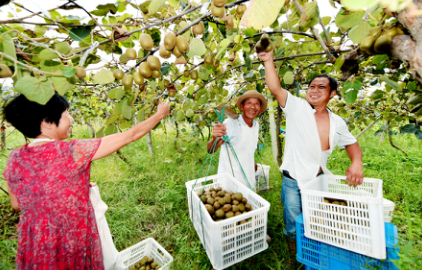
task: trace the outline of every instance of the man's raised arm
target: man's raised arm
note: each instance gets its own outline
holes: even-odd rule
[[[269,51],[271,52],[262,52],[258,54],[259,58],[264,62],[265,68],[265,75],[266,83],[270,91],[275,98],[282,107],[285,107],[287,98],[287,91],[281,87],[279,78],[276,70],[275,67],[273,59],[273,51]]]

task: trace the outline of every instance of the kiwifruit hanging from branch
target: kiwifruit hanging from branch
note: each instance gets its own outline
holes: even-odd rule
[[[240,15],[244,13],[245,12],[247,8],[246,5],[242,4],[240,5],[238,5],[236,9],[236,13]]]
[[[0,64],[0,78],[7,78],[12,76],[13,74],[8,66],[4,64]],[[84,75],[83,79],[85,77]]]
[[[183,75],[185,77],[189,77],[190,75],[190,71],[188,70],[184,70]]]
[[[204,63],[207,65],[212,65],[213,63],[213,59],[212,54],[208,54],[204,59]]]
[[[204,30],[204,25],[202,21],[200,21],[200,22],[192,27],[192,32],[195,34],[199,35],[203,34],[205,29]]]
[[[124,72],[122,70],[118,69],[117,69],[113,71],[113,74],[114,78],[119,80],[123,78],[124,74]]]
[[[165,36],[164,40],[164,44],[165,48],[169,51],[173,50],[176,44],[176,37],[174,33],[170,32]]]
[[[366,36],[368,37],[364,38],[362,42],[361,41],[360,49],[370,55],[374,54],[375,52],[373,50],[373,46],[375,42],[375,38],[372,36]]]
[[[382,28],[380,27],[375,27],[371,29],[368,35],[369,36],[371,36],[375,38],[375,39],[379,37],[380,36],[382,32]]]
[[[261,45],[265,48],[269,45],[270,41],[269,36],[267,33],[263,33],[265,34],[262,34],[260,39],[261,43]]]
[[[375,52],[380,53],[387,53],[391,50],[390,49],[392,42],[392,37],[389,35],[382,35],[375,41],[374,46],[374,48]]]
[[[75,66],[76,72],[75,76],[79,78],[84,79],[86,76],[86,72],[84,68],[80,67],[76,67]]]
[[[149,34],[143,33],[140,36],[140,43],[143,49],[147,50],[151,50],[153,47],[154,43],[152,38]]]
[[[226,24],[226,28],[230,30],[231,29],[233,29],[234,25],[234,23],[233,16],[229,15],[228,17],[227,15]]]
[[[223,7],[218,7],[213,4],[211,6],[211,13],[214,17],[221,18],[224,16],[225,12],[225,8]]]
[[[137,72],[136,71],[133,75],[133,79],[135,83],[135,84],[140,85],[144,83],[144,79],[143,76],[142,76]]]
[[[162,76],[162,74],[160,70],[153,70],[152,73],[152,77],[154,78],[158,78]]]
[[[173,51],[173,53],[176,57],[177,58],[181,57],[183,55],[179,50],[177,46],[174,46]]]
[[[392,37],[393,37],[398,34],[397,27],[392,27],[392,28],[384,32],[384,35],[388,35]]]
[[[227,0],[213,0],[213,4],[218,7],[224,7],[227,2]]]
[[[176,38],[176,44],[178,48],[178,49],[182,54],[188,51],[189,49],[189,45],[185,37],[181,35]]]
[[[192,72],[191,70],[191,77],[193,80],[197,80],[198,78],[198,71],[197,70],[193,70]]]
[[[212,66],[214,67],[212,68],[216,68],[215,69],[219,67],[220,63],[220,61],[216,59],[214,59],[213,62]]]
[[[169,51],[165,48],[164,44],[162,44],[159,49],[159,53],[160,57],[161,57],[165,59],[166,59],[170,58],[171,54],[171,51]]]
[[[148,55],[147,62],[151,70],[159,70],[161,69],[161,65],[160,60],[156,57],[152,55],[150,55],[149,57]]]
[[[123,76],[122,81],[122,85],[128,88],[131,88],[133,84],[133,76],[129,74],[127,74]]]
[[[125,53],[126,57],[131,60],[132,60],[136,59],[137,55],[136,50],[132,48],[128,48]]]
[[[264,51],[268,52],[273,50],[275,48],[270,40],[270,39],[268,34],[265,33],[261,35],[261,39],[256,43],[255,48],[256,52],[259,53]]]
[[[142,62],[139,67],[138,70],[140,75],[144,77],[145,78],[150,78],[152,76],[152,72],[148,64],[146,63],[148,62]]]

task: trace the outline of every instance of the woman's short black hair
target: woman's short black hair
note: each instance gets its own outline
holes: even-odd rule
[[[338,86],[338,84],[336,80],[332,77],[325,74],[320,74],[322,75],[318,75],[312,78],[312,79],[309,83],[310,86],[312,82],[315,78],[321,78],[319,77],[327,78],[329,81],[330,88],[330,92],[333,91],[337,90]]]
[[[69,103],[65,98],[56,93],[55,93],[53,97],[44,105],[28,100],[23,94],[16,97],[6,105],[3,111],[4,117],[5,120],[10,123],[17,129],[27,137],[34,138],[41,134],[40,126],[42,121],[56,124],[58,127],[62,113],[69,108]]]

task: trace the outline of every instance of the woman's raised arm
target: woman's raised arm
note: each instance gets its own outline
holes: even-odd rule
[[[131,143],[141,138],[153,129],[165,116],[169,115],[169,110],[170,106],[169,102],[163,104],[160,102],[157,108],[157,112],[153,116],[146,120],[134,126],[127,131],[120,133],[107,136],[102,138],[101,143],[99,147],[92,160],[95,160],[103,158],[111,154],[130,143]]]

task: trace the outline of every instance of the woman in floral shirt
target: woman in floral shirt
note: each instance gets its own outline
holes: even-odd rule
[[[105,157],[120,149],[124,146],[141,138],[159,123],[161,119],[169,114],[169,103],[158,105],[157,113],[145,121],[134,126],[126,132],[111,135],[100,139],[62,141],[70,137],[73,119],[67,111],[69,104],[65,98],[55,94],[45,106],[31,101],[22,95],[18,96],[7,105],[4,111],[5,119],[26,136],[32,138],[36,138],[34,142],[14,150],[10,155],[4,175],[8,183],[10,200],[14,209],[21,211],[18,229],[18,248],[16,262],[16,269],[104,269],[100,239],[95,220],[94,211],[89,198],[90,167],[91,161]]]

